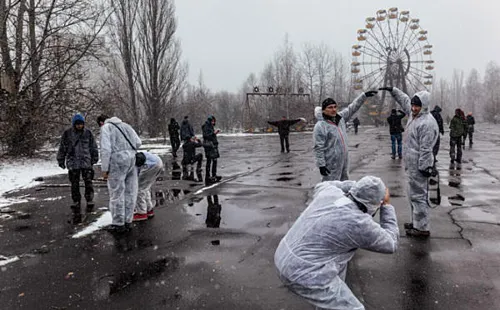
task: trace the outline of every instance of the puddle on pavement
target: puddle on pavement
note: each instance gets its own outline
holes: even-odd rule
[[[187,205],[186,208],[187,212],[197,219],[201,223],[208,228],[242,229],[246,227],[251,223],[257,221],[261,221],[267,217],[258,210],[256,210],[241,208],[236,205],[231,203],[231,200],[226,200],[226,197],[221,195],[209,195],[198,201],[193,201],[191,206]]]
[[[271,175],[281,175],[279,176],[293,175],[293,172],[280,172],[282,173],[277,173]]]
[[[103,300],[108,299],[111,295],[116,294],[130,287],[139,283],[145,283],[152,279],[168,272],[173,272],[180,267],[180,260],[176,257],[167,257],[151,262],[138,261],[130,270],[117,271],[117,274],[101,277],[95,287],[94,295],[97,300]]]
[[[462,213],[470,220],[476,222],[481,222],[495,224],[499,225],[500,223],[500,216],[483,209],[475,207],[471,208],[460,210],[461,214]]]
[[[283,182],[288,182],[293,180],[296,178],[290,177],[282,177],[275,179],[276,181]]]

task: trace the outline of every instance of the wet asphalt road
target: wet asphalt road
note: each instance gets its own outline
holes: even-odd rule
[[[185,180],[178,166],[169,155],[165,158],[167,170],[153,190],[159,194],[155,218],[146,222],[136,223],[131,234],[118,240],[103,230],[78,240],[70,237],[78,230],[68,224],[70,199],[66,176],[55,177],[46,181],[44,186],[16,193],[16,195],[30,195],[31,201],[17,206],[12,219],[0,220],[0,255],[20,256],[20,260],[0,267],[0,309],[313,309],[310,305],[288,292],[278,280],[273,263],[274,251],[279,241],[310,199],[311,189],[321,179],[312,159],[311,133],[291,134],[291,153],[280,154],[278,137],[273,135],[258,135],[247,137],[220,137],[221,155],[219,170],[225,181],[217,186],[206,189],[197,180]],[[405,238],[402,225],[409,217],[401,160],[390,160],[390,140],[386,128],[361,128],[359,136],[350,135],[351,178],[356,179],[367,174],[380,175],[390,188],[402,232],[400,247],[396,254],[388,256],[359,250],[349,267],[348,284],[368,309],[500,309],[500,226],[499,195],[500,167],[498,160],[500,151],[500,129],[495,129],[499,134],[491,136],[477,132],[474,147],[465,151],[461,169],[449,165],[447,136],[443,137],[438,166],[441,175],[442,205],[432,211],[432,237],[428,242]],[[107,191],[105,184],[96,182],[96,201],[98,207],[107,207]],[[48,200],[62,195],[61,200]]]

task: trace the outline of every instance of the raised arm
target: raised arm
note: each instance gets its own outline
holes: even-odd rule
[[[403,111],[406,115],[410,115],[411,111],[411,101],[410,97],[407,94],[395,87],[392,88],[391,94],[401,107]]]
[[[357,97],[348,106],[338,113],[338,114],[344,118],[345,122],[348,122],[353,115],[360,109],[367,97],[367,96],[364,92]]]
[[[357,245],[360,248],[376,252],[389,254],[393,253],[397,250],[399,239],[399,230],[395,210],[392,205],[385,205],[380,208],[380,224],[376,223],[371,217],[367,216],[350,232],[350,236]]]

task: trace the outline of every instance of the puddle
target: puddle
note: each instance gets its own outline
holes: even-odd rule
[[[209,228],[243,229],[253,222],[263,220],[266,216],[257,210],[243,208],[231,203],[231,200],[226,200],[226,197],[221,195],[210,195],[199,201],[192,201],[190,206],[186,206],[186,211],[198,220],[198,222]]]
[[[288,177],[279,177],[281,178],[277,178],[276,181],[285,182],[287,182],[295,179],[296,178]]]
[[[151,262],[138,262],[134,264],[132,270],[123,270],[116,273],[118,274],[101,277],[95,287],[94,295],[97,300],[105,300],[110,296],[121,292],[133,285],[137,285],[139,283],[146,282],[167,272],[172,273],[180,267],[180,260],[176,257],[167,257]]]

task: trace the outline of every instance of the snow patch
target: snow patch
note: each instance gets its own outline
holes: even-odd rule
[[[52,201],[59,200],[63,199],[63,196],[60,196],[56,197],[51,197],[43,199],[43,201]]]
[[[20,258],[17,256],[12,257],[8,257],[1,255],[0,256],[0,266],[4,266],[8,264],[19,260]]]
[[[51,176],[66,173],[62,169],[58,167],[56,162],[42,159],[31,159],[18,162],[8,161],[10,162],[3,161],[0,165],[0,207],[28,201],[26,199],[18,198],[8,198],[2,197],[8,193],[17,190],[33,187],[43,183],[43,181],[34,181],[35,178]]]
[[[80,238],[89,235],[102,228],[111,224],[112,222],[111,211],[106,211],[108,212],[105,212],[95,221],[81,231],[73,235],[72,238]]]

